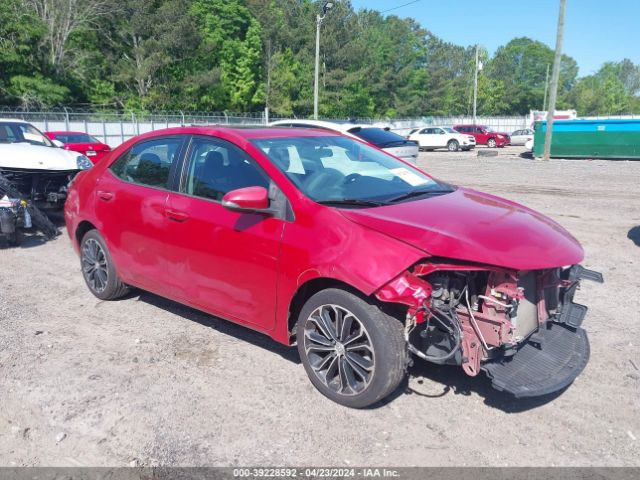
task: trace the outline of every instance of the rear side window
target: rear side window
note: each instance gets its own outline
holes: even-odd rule
[[[370,143],[379,147],[393,143],[400,142],[404,142],[404,137],[392,132],[379,128],[361,128],[363,129],[350,131],[354,135]]]
[[[183,138],[171,137],[142,142],[135,145],[115,162],[110,168],[115,175],[123,180],[134,183],[157,188],[168,189],[172,164],[177,160]]]
[[[79,133],[75,134],[71,133],[69,134],[56,134],[55,137],[58,140],[66,144],[69,143],[100,143],[97,139],[87,134],[83,134]]]

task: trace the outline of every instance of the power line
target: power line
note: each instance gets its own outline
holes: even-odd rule
[[[402,8],[416,3],[423,0],[415,0],[398,6],[390,9],[379,12],[380,14],[385,13]]]

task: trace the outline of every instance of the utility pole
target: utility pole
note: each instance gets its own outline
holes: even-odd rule
[[[474,86],[473,114],[473,121],[474,125],[477,124],[477,105],[478,83],[479,57],[479,47],[480,46],[476,45],[475,62]]]
[[[315,65],[314,97],[314,119],[317,121],[318,117],[319,89],[319,80],[320,58],[320,38],[321,26],[324,19],[329,10],[331,10],[334,6],[334,2],[330,2],[326,1],[323,6],[323,13],[317,15],[316,20],[317,27],[316,36]]]
[[[320,52],[320,31],[323,18],[322,16],[318,14],[316,19],[317,23],[316,41],[315,62],[315,70],[314,93],[314,119],[317,120],[318,119],[319,87],[319,74]]]
[[[549,78],[550,68],[548,63],[546,71],[545,86],[544,96],[543,107],[542,111],[546,111],[547,104],[547,100],[549,84]]]
[[[566,10],[566,0],[560,0],[560,9],[558,23],[556,45],[555,55],[551,80],[549,100],[549,107],[547,115],[547,128],[545,136],[545,142],[544,147],[543,160],[548,161],[550,158],[554,115],[556,107],[557,94],[562,55],[562,50],[564,31],[564,22]]]

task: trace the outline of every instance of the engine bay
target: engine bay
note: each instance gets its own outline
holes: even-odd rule
[[[408,306],[405,323],[405,336],[409,351],[416,356],[432,363],[459,365],[470,377],[480,374],[483,363],[498,359],[505,360],[514,355],[527,343],[541,348],[545,338],[543,328],[549,322],[561,323],[574,330],[579,327],[586,312],[586,307],[573,303],[573,296],[582,278],[602,282],[602,275],[584,269],[578,265],[572,267],[532,271],[513,271],[505,268],[434,261],[417,265],[381,289],[376,295],[381,301],[401,303]]]

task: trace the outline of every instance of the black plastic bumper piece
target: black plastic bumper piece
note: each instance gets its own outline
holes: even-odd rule
[[[585,317],[589,307],[572,302],[563,306],[562,311],[557,321],[558,323],[565,324],[573,328],[577,328],[580,327]]]
[[[602,273],[591,270],[585,268],[580,265],[574,265],[569,271],[568,279],[572,281],[588,280],[599,283],[604,283],[604,279]]]
[[[511,393],[516,397],[533,397],[548,394],[559,390],[571,384],[583,370],[588,362],[590,351],[588,339],[585,331],[580,328],[574,329],[568,328],[562,325],[549,322],[540,330],[539,335],[543,337],[543,341],[537,346],[529,342],[522,346],[514,356],[495,360],[483,364],[482,368],[490,379],[494,388]]]

